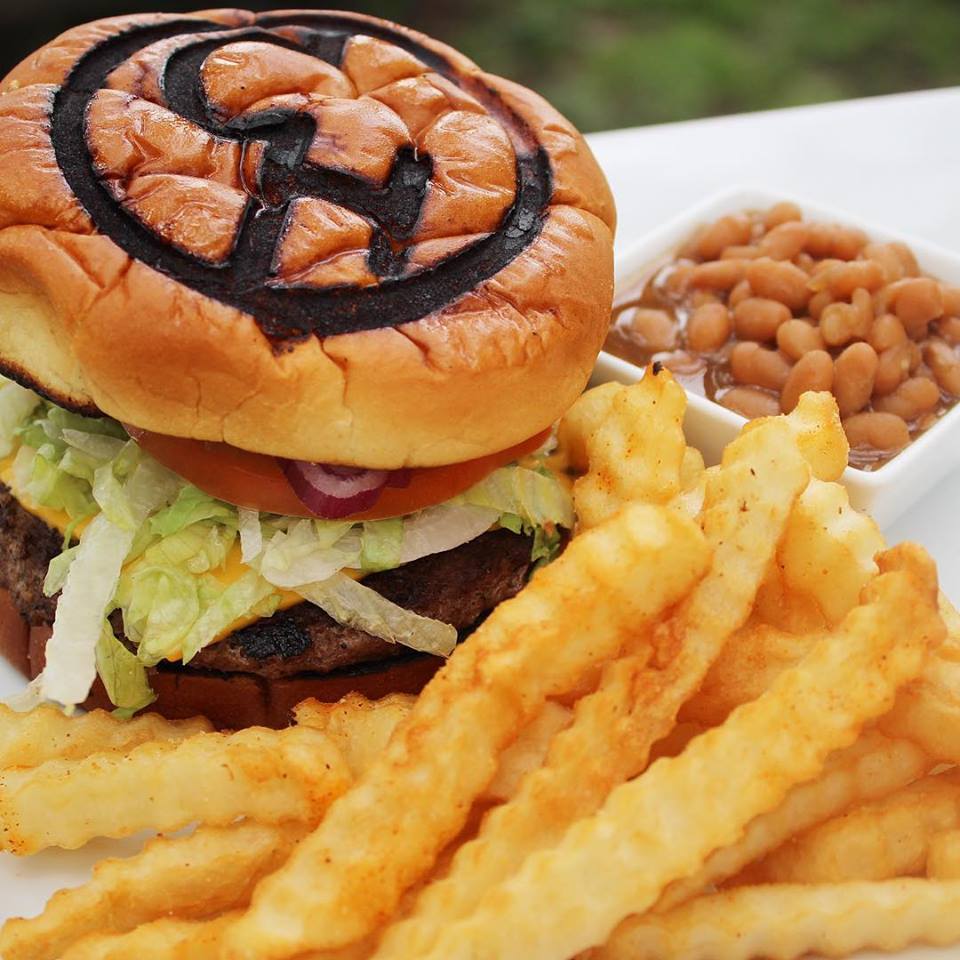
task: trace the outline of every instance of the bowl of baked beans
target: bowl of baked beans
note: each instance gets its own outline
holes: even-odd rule
[[[597,369],[599,379],[636,380],[651,361],[666,365],[686,388],[690,399],[685,427],[691,442],[712,462],[746,420],[792,411],[805,390],[833,392],[850,445],[850,464],[844,476],[853,503],[887,524],[960,463],[960,255],[858,221],[855,217],[811,203],[738,188],[715,197],[654,232],[621,256],[611,327]]]

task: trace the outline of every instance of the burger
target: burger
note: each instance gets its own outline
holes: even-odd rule
[[[493,607],[519,590],[536,565],[550,561],[574,520],[568,488],[550,463],[551,427],[584,387],[606,331],[612,294],[613,201],[603,176],[581,135],[539,96],[487,73],[447,45],[382,20],[348,13],[220,11],[106,19],[68,31],[17,66],[0,85],[0,646],[31,682],[14,703],[111,706],[127,715],[148,707],[171,717],[204,713],[220,726],[283,725],[300,698],[416,690]]]

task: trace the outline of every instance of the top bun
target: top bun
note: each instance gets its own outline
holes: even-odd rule
[[[584,386],[607,329],[612,291],[613,202],[606,181],[580,134],[542,99],[516,84],[487,74],[453,49],[411,30],[357,14],[299,11],[262,14],[222,9],[193,15],[146,15],[103,20],[70,30],[17,66],[0,85],[0,368],[63,405],[175,436],[218,441],[271,455],[376,468],[437,465],[475,458],[519,443],[557,420]]]

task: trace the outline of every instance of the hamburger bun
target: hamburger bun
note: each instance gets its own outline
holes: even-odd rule
[[[554,423],[584,387],[607,328],[612,291],[613,201],[603,176],[581,135],[538,95],[483,71],[459,53],[421,34],[357,14],[297,11],[265,14],[222,12],[116,18],[70,30],[14,69],[0,85],[0,369],[63,406],[176,436],[226,442],[242,449],[297,459],[382,468],[441,465],[476,458],[520,442]]]

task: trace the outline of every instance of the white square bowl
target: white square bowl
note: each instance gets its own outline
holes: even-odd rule
[[[618,256],[616,266],[618,284],[632,280],[674,252],[698,226],[724,215],[750,209],[762,209],[784,199],[795,202],[806,217],[861,227],[873,242],[903,241],[911,247],[923,271],[948,283],[960,285],[960,256],[930,243],[869,223],[837,209],[787,195],[737,186],[714,195],[644,236]],[[883,467],[870,472],[848,466],[842,478],[854,507],[869,513],[885,528],[960,464],[960,403]],[[684,427],[689,442],[702,452],[708,465],[718,462],[724,447],[738,434],[746,419],[702,395],[688,391],[688,405]],[[641,378],[644,368],[604,352],[599,356],[592,383],[613,380],[629,384]]]

